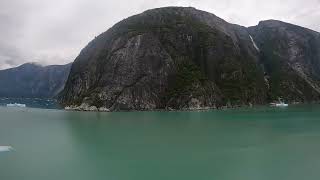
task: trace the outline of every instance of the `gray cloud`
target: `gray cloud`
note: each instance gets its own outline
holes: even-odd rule
[[[92,39],[96,36],[105,31],[117,22],[127,17],[151,8],[170,6],[192,6],[202,10],[208,11],[232,23],[236,23],[246,26],[256,25],[260,20],[271,19],[276,19],[304,26],[317,31],[320,31],[319,21],[320,17],[320,0],[270,0],[266,1],[256,0],[189,0],[138,0],[134,1],[124,0],[111,1],[107,0],[57,0],[53,1],[49,0],[1,0],[0,5],[0,69],[16,66],[25,62],[34,61],[44,64],[63,64],[73,61],[83,47]]]

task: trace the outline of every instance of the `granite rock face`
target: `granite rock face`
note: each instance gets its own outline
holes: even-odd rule
[[[261,21],[258,26],[250,27],[249,30],[256,42],[258,47],[261,49],[260,60],[264,67],[265,75],[268,80],[270,85],[269,93],[269,100],[275,99],[278,97],[283,97],[290,102],[306,102],[319,101],[320,97],[320,33],[305,28],[282,22],[273,20]]]
[[[36,64],[28,63],[15,68],[8,69],[0,71],[0,97],[26,98],[52,98],[56,96],[59,92],[63,90],[65,83],[67,80],[71,66],[71,64],[64,65],[42,66]]]
[[[260,25],[248,28],[229,23],[212,14],[192,8],[171,7],[150,10],[125,19],[97,37],[87,45],[73,63],[70,74],[64,89],[59,96],[60,102],[66,106],[73,107],[78,107],[82,105],[114,111],[121,110],[186,109],[218,108],[224,106],[234,106],[264,104],[281,95],[284,98],[292,96],[273,89],[277,88],[272,80],[271,72],[268,67],[269,60],[274,58],[264,55],[267,51],[264,45],[267,40],[271,41],[262,29],[267,29]],[[294,65],[293,61],[298,61],[304,64],[304,60],[292,60],[297,58],[291,56],[283,58],[297,68],[289,78],[301,77],[302,79],[286,81],[286,77],[282,77],[290,86],[305,86],[298,83],[304,82],[309,90],[301,91],[302,95],[298,100],[319,100],[316,79],[319,68],[309,69],[310,67]],[[311,44],[304,47],[303,52],[311,53],[310,63],[319,64],[319,54],[315,56],[312,55],[319,52],[319,48]],[[310,33],[310,42],[319,45],[319,34],[315,32]],[[290,51],[298,57],[297,49],[292,47]],[[307,33],[311,30],[302,29],[301,34]],[[271,69],[281,67],[272,65]],[[313,93],[311,99],[309,92]]]

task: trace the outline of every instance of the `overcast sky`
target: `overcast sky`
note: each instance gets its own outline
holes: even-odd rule
[[[170,6],[192,6],[212,13],[230,22],[246,26],[256,25],[260,20],[275,19],[297,24],[320,32],[320,0],[211,0],[104,0],[0,0],[0,69],[2,69],[16,66],[26,62],[37,62],[43,64],[64,64],[73,61],[85,45],[96,36],[105,31],[117,22],[127,17],[151,8]]]

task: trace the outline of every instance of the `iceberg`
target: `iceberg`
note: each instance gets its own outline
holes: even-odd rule
[[[7,107],[20,107],[24,108],[27,106],[24,104],[15,103],[13,104],[7,104]]]
[[[0,152],[8,152],[14,149],[10,146],[0,146]]]

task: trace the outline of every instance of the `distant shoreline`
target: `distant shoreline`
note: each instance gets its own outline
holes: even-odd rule
[[[198,112],[196,111],[203,112],[213,110],[228,110],[246,108],[266,107],[274,107],[269,104],[254,105],[250,106],[251,105],[235,106],[230,106],[214,107],[194,108],[171,109],[156,109],[144,110],[146,109],[138,110],[118,110],[112,111],[114,110],[108,110],[106,107],[99,111],[99,108],[93,107],[86,108],[84,109],[79,106],[71,106],[73,107],[68,106],[64,108],[65,111],[76,112]],[[299,105],[309,105],[313,104],[315,105],[320,104],[319,102],[312,102],[310,103],[295,103],[289,104],[289,108],[290,106]],[[105,110],[103,110],[103,109],[107,109]]]
[[[19,103],[23,102],[23,104],[27,104],[25,108],[27,108],[46,109],[59,110],[79,112],[153,112],[151,111],[158,112],[196,112],[198,111],[203,112],[213,110],[226,110],[231,109],[252,108],[264,106],[266,107],[271,105],[269,103],[256,105],[235,105],[231,106],[209,107],[197,107],[189,108],[175,109],[171,108],[161,109],[140,109],[142,110],[126,109],[114,110],[103,107],[98,108],[94,106],[90,106],[86,104],[81,106],[68,106],[64,107],[60,104],[59,104],[57,100],[52,98],[51,99],[33,98],[14,98],[0,97],[0,106],[5,108],[7,104],[15,103]],[[304,105],[313,104],[319,104],[320,102],[296,102],[292,103],[289,103],[289,107],[297,104],[301,105],[306,104]],[[45,106],[46,101],[47,102],[55,103],[54,104],[53,106]],[[36,103],[31,105],[30,106],[30,102],[24,102],[26,101],[31,101],[31,103]],[[38,102],[43,103],[41,104],[37,104]],[[13,108],[15,107],[10,107]]]

